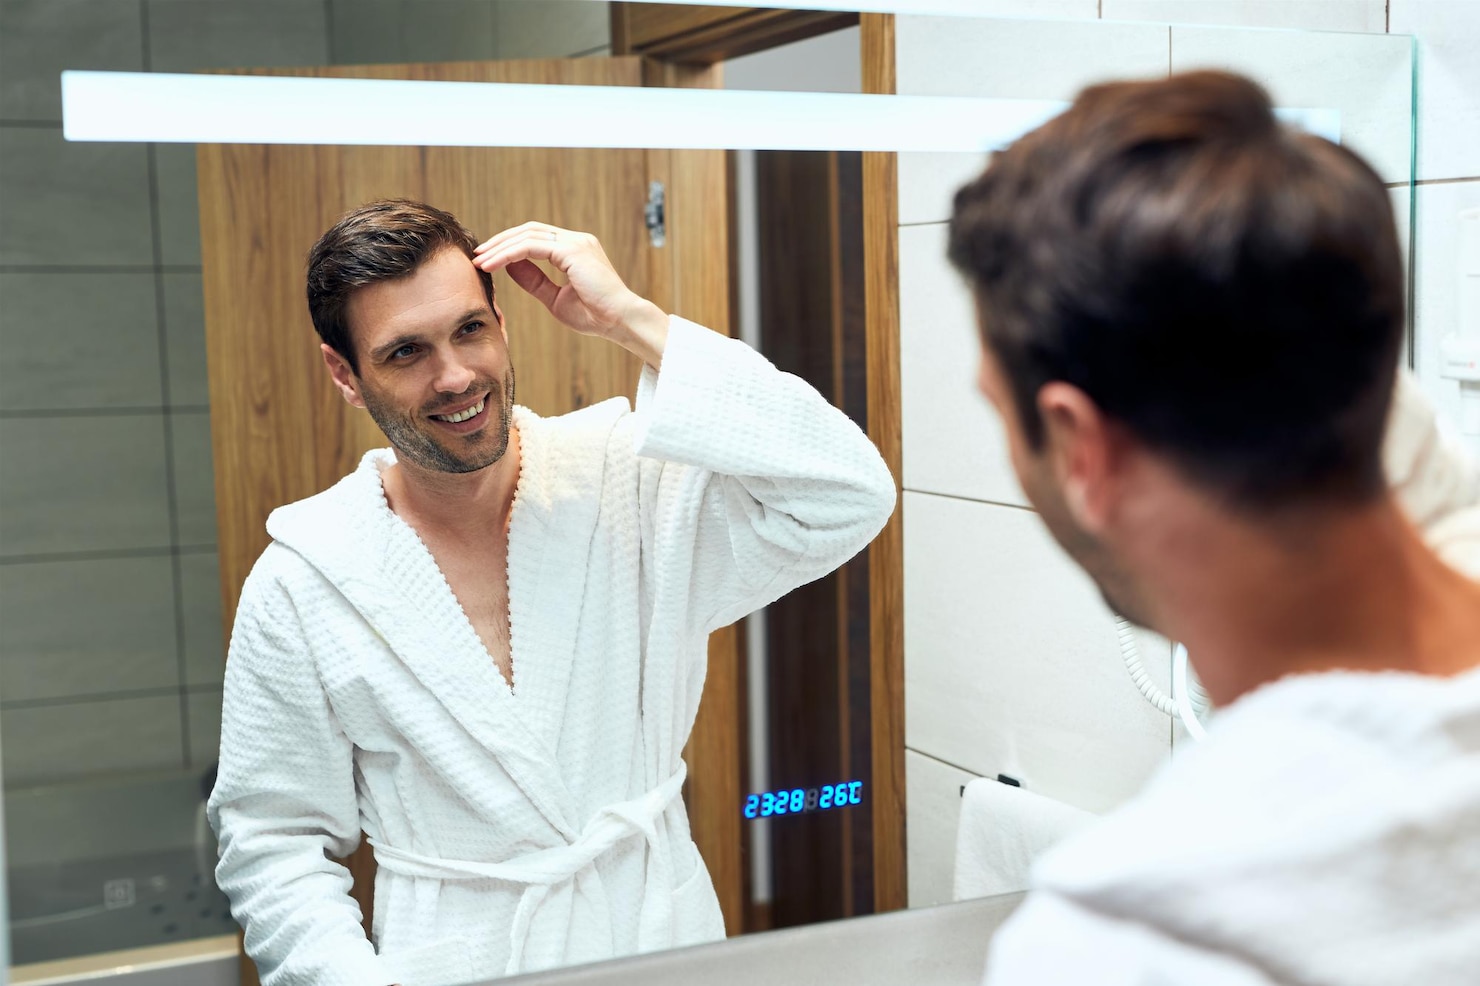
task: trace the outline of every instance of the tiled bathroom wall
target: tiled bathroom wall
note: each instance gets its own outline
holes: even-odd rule
[[[899,163],[905,555],[906,723],[910,897],[915,906],[949,900],[959,786],[974,776],[1013,775],[1033,790],[1089,810],[1105,811],[1128,798],[1184,737],[1133,688],[1120,658],[1110,615],[1087,581],[1051,542],[1015,484],[995,417],[974,391],[975,341],[970,297],[943,260],[953,190],[980,170],[979,155],[904,154]],[[1457,416],[1457,386],[1434,373],[1437,339],[1454,326],[1456,212],[1480,202],[1480,69],[1480,3],[1463,0],[1065,0],[1049,9],[1026,0],[993,0],[988,12],[1008,17],[1058,17],[1058,22],[901,18],[896,24],[898,92],[1066,98],[1095,78],[1160,75],[1195,66],[1232,66],[1262,79],[1283,105],[1338,105],[1345,139],[1373,159],[1388,180],[1403,235],[1417,237],[1415,340],[1421,377],[1434,402]],[[1417,213],[1410,217],[1406,107],[1411,105],[1409,43],[1401,33],[1419,37]],[[1163,689],[1169,676],[1169,645],[1145,634],[1141,651]],[[1298,34],[1218,30],[1214,26],[1364,32],[1367,36],[1325,35],[1319,52]]]
[[[174,71],[238,67],[567,56],[605,53],[609,46],[608,6],[583,0],[0,0],[0,707],[6,788],[16,789],[111,771],[208,767],[218,754],[223,649],[193,145],[69,144],[62,139],[58,74],[63,68]]]

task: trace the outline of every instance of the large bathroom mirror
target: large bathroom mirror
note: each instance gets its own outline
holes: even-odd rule
[[[1247,73],[1268,87],[1281,109],[1364,153],[1388,182],[1405,236],[1413,186],[1414,47],[1363,0],[1341,0],[1308,31],[1184,23],[1179,3],[1125,5],[1057,2],[1049,20],[534,0],[0,0],[0,483],[0,682],[12,982],[65,982],[114,968],[193,964],[193,983],[233,984],[256,976],[212,873],[217,851],[202,810],[218,758],[225,640],[243,577],[267,543],[266,511],[330,486],[384,437],[330,388],[302,298],[303,254],[337,214],[368,199],[409,195],[452,210],[481,236],[529,218],[596,232],[627,282],[666,309],[743,340],[844,409],[878,445],[902,489],[895,515],[876,543],[840,570],[712,637],[704,701],[688,749],[687,812],[731,936],[1023,888],[1024,869],[957,857],[958,837],[1015,839],[1013,806],[1038,819],[1046,805],[1067,830],[1119,805],[1191,738],[1152,698],[1171,689],[1172,642],[1118,628],[1093,586],[1054,546],[1014,482],[992,413],[974,390],[975,340],[970,299],[943,258],[951,194],[985,164],[984,154],[205,145],[65,142],[61,136],[60,69],[195,71],[1065,99],[1092,82],[1219,66]],[[570,334],[499,274],[523,403],[548,416],[636,390],[636,360]],[[374,857],[365,845],[347,861],[369,924]],[[997,784],[994,815],[962,814],[968,784]],[[986,14],[1033,14],[1035,5],[987,4]]]

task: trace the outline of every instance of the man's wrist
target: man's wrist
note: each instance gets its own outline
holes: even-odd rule
[[[616,341],[629,351],[657,370],[660,366],[668,335],[669,317],[658,306],[645,299],[638,298],[630,313],[623,321],[621,329],[622,337]]]

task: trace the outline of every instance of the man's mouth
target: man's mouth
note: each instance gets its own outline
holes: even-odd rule
[[[484,409],[487,399],[486,395],[475,404],[460,411],[446,414],[439,414],[430,415],[432,419],[452,423],[459,423],[471,419],[481,413]]]

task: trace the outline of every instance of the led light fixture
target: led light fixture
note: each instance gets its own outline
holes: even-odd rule
[[[393,145],[982,152],[1005,145],[1066,107],[1061,101],[951,97],[356,79],[68,71],[62,73],[64,137],[80,141]]]

